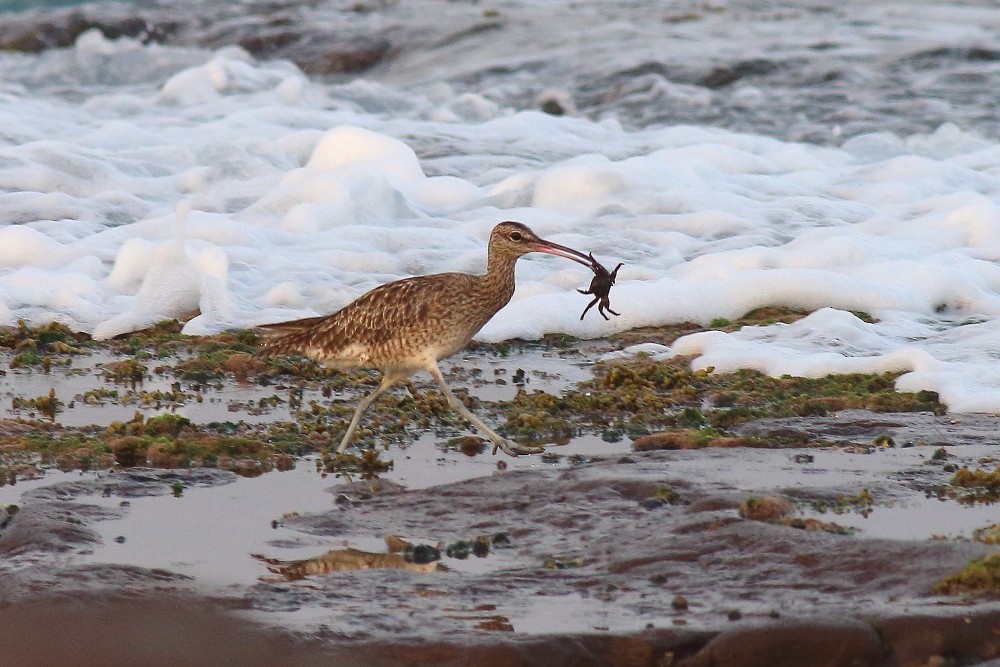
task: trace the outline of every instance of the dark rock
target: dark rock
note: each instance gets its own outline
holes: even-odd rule
[[[948,61],[989,62],[1000,61],[1000,50],[978,47],[957,47],[943,46],[919,51],[904,57],[900,62],[923,68],[936,67]]]
[[[478,537],[472,541],[472,549],[473,553],[476,557],[483,558],[487,556],[490,552],[490,542],[488,538],[482,537]]]
[[[317,75],[347,74],[364,72],[379,64],[389,57],[391,45],[384,37],[359,36],[347,37],[320,34],[306,37],[296,41],[286,48],[274,50],[270,55],[286,58],[293,61],[306,73]]]
[[[566,110],[558,100],[554,98],[547,98],[543,100],[542,99],[540,107],[543,112],[551,115],[560,116],[565,114]]]
[[[907,413],[905,420],[895,413],[877,413],[864,410],[841,410],[836,416],[763,419],[746,422],[731,429],[733,435],[773,440],[787,446],[814,441],[843,442],[868,445],[879,436],[888,436],[901,448],[913,447],[917,442],[932,446],[956,446],[966,444],[980,444],[994,441],[1000,419],[992,415],[964,415],[960,422],[928,412]]]
[[[49,48],[66,47],[74,43],[77,37],[92,26],[78,10],[44,15],[36,13],[0,18],[0,49],[18,51],[39,52]]]
[[[55,667],[72,664],[78,667],[94,667],[110,665],[144,665],[150,667],[165,667],[182,664],[197,667],[225,664],[259,667],[282,664],[288,667],[315,667],[332,664],[348,667],[365,664],[362,660],[343,655],[333,660],[318,649],[303,646],[275,632],[213,610],[206,600],[177,598],[164,600],[162,596],[158,600],[120,601],[96,598],[43,600],[4,609],[4,623],[0,625],[0,643],[3,647],[4,664]]]
[[[701,85],[713,89],[719,89],[730,85],[741,79],[751,76],[762,76],[770,74],[778,69],[778,65],[774,62],[762,59],[754,59],[736,63],[728,67],[716,67],[700,81]]]
[[[885,643],[891,650],[895,664],[904,667],[933,664],[949,664],[944,660],[949,660],[956,664],[978,664],[984,660],[1000,658],[1000,610],[988,613],[975,615],[935,616],[926,615],[894,618],[881,623],[879,629]]]
[[[418,564],[424,564],[440,560],[440,551],[436,548],[430,545],[422,544],[414,546],[403,554],[406,561]]]
[[[740,425],[732,430],[735,435],[758,438],[785,446],[804,446],[814,439],[810,433],[804,427],[800,427],[798,422],[791,422],[791,420],[757,420]],[[801,422],[808,422],[805,418]]]
[[[885,664],[879,635],[866,623],[850,620],[798,622],[788,622],[760,627],[739,627],[726,630],[712,640],[693,656],[678,663],[682,667],[709,667],[713,666],[746,667],[879,667]]]
[[[0,50],[38,52],[51,48],[63,48],[71,46],[84,31],[98,29],[110,40],[122,37],[139,38],[146,42],[165,42],[179,30],[181,23],[177,20],[152,16],[134,15],[105,12],[98,14],[77,9],[71,9],[0,16]]]
[[[50,554],[65,553],[84,550],[100,542],[98,535],[83,519],[82,512],[87,512],[98,518],[113,518],[119,516],[111,510],[103,511],[93,506],[85,506],[69,503],[32,502],[20,508],[9,524],[0,535],[0,554],[7,557],[34,552]]]
[[[453,44],[472,38],[477,38],[488,32],[500,31],[506,25],[500,21],[493,20],[493,21],[478,23],[459,29],[433,41],[427,46],[430,48],[437,48]]]
[[[238,44],[245,49],[252,55],[259,58],[266,58],[273,57],[284,49],[296,43],[302,39],[301,31],[289,28],[279,28],[275,29],[266,29],[256,33],[242,36],[238,39]]]

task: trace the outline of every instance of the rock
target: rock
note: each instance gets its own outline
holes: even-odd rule
[[[0,535],[0,555],[8,557],[35,552],[51,554],[81,551],[92,547],[100,542],[97,532],[84,523],[77,515],[77,510],[83,511],[88,507],[69,503],[38,502],[28,504],[21,508]],[[118,516],[110,509],[102,518],[109,518]]]
[[[359,36],[343,38],[331,35],[318,35],[301,40],[286,50],[277,50],[276,55],[290,59],[308,74],[321,75],[347,74],[364,72],[379,64],[389,56],[391,44],[387,39],[380,37]]]
[[[245,49],[252,55],[258,58],[268,58],[273,57],[281,51],[302,39],[301,31],[285,27],[274,29],[266,28],[255,33],[241,35],[237,42],[241,47]]]
[[[29,12],[24,14],[0,15],[0,50],[38,52],[51,48],[64,48],[73,45],[81,34],[92,29],[97,29],[109,39],[124,37],[138,38],[144,41],[166,42],[179,28],[181,22],[152,15],[133,15],[117,13],[112,11],[97,13],[76,9],[68,9],[45,12]]]
[[[761,76],[773,73],[779,67],[775,62],[759,59],[754,59],[739,62],[727,67],[716,67],[700,81],[701,85],[713,89],[723,88],[732,84],[739,80],[749,76]]]
[[[439,549],[431,545],[423,544],[419,544],[414,546],[404,554],[404,558],[407,562],[411,562],[420,565],[425,565],[440,560],[440,553]]]
[[[305,646],[274,631],[213,610],[206,599],[167,599],[162,596],[157,600],[67,599],[35,601],[4,610],[4,622],[0,627],[0,643],[3,647],[4,664],[49,667],[72,664],[78,667],[96,667],[104,665],[143,665],[154,667],[183,664],[198,667],[221,664],[261,667],[268,665],[284,665],[288,667],[318,667],[324,664],[351,666],[363,663],[346,655],[332,661],[319,649]]]
[[[725,630],[709,642],[693,656],[678,663],[682,667],[708,667],[712,666],[745,667],[879,667],[885,664],[879,635],[867,623],[851,620],[785,622],[762,626],[738,627]]]
[[[92,26],[78,10],[70,12],[58,12],[46,15],[35,13],[5,17],[0,22],[0,49],[18,51],[39,52],[49,48],[66,47],[72,44],[78,36]]]
[[[879,629],[885,643],[891,650],[895,664],[899,667],[917,667],[934,663],[935,659],[945,658],[951,662],[941,664],[978,664],[984,660],[1000,658],[1000,610],[990,613],[962,616],[932,616],[928,615],[893,618],[881,623]]]

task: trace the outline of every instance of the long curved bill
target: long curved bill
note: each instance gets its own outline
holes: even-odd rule
[[[528,246],[530,251],[541,252],[558,256],[563,257],[582,264],[588,267],[593,267],[593,259],[587,255],[573,249],[548,241],[540,239],[537,243],[533,243]]]

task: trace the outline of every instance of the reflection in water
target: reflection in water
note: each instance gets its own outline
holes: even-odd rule
[[[280,577],[261,577],[261,581],[295,581],[309,576],[331,572],[386,568],[391,569],[399,569],[416,572],[432,572],[438,570],[438,560],[425,563],[410,562],[403,555],[396,553],[374,553],[351,548],[331,550],[319,556],[300,560],[284,561],[255,554],[255,558],[265,563],[270,571]]]

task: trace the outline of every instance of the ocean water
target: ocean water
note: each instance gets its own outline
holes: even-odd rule
[[[71,6],[79,3],[74,0],[0,0],[0,13],[9,12],[19,12],[28,11],[34,9],[47,9]]]
[[[7,13],[13,13],[28,12],[34,10],[47,10],[64,8],[77,6],[91,4],[89,0],[0,0],[0,14]],[[149,3],[149,0],[103,0],[109,3],[131,4],[140,5]]]
[[[593,310],[581,322],[589,271],[559,258],[539,255],[520,260],[516,297],[479,335],[489,341],[559,332],[586,337],[687,320],[705,324],[772,304],[816,311],[798,323],[689,335],[670,348],[640,347],[656,355],[695,354],[695,366],[814,376],[835,372],[905,371],[898,388],[936,390],[952,411],[1000,411],[1000,147],[992,114],[997,62],[977,53],[904,71],[896,88],[878,62],[996,40],[1000,19],[987,3],[841,4],[816,2],[770,9],[752,2],[720,6],[691,20],[668,16],[656,3],[580,3],[561,26],[551,3],[511,2],[496,5],[519,42],[505,52],[500,28],[446,41],[410,41],[392,62],[358,77],[311,78],[289,61],[256,59],[236,45],[207,48],[106,39],[99,31],[85,32],[71,48],[0,55],[0,324],[60,322],[103,339],[198,310],[184,330],[195,335],[332,312],[378,284],[416,274],[485,269],[485,241],[497,221],[517,219],[551,240],[591,253],[607,265],[624,262],[610,300],[621,316],[605,321]],[[806,57],[837,62],[843,77],[798,81],[769,69],[725,88],[673,82],[663,70],[645,87],[626,88],[644,74],[620,74],[627,61],[697,63],[764,55],[778,63]],[[410,5],[386,3],[388,10],[350,19],[368,24],[429,20]],[[595,103],[595,77],[570,76],[574,62],[597,73],[616,51],[613,82]],[[441,3],[441,9],[486,22],[481,5]],[[562,100],[564,116],[539,112],[539,96]],[[660,17],[653,27],[632,20],[640,10]],[[774,121],[796,104],[803,108],[786,123]],[[675,108],[688,122],[671,122],[663,108]],[[822,106],[832,85],[845,98]],[[868,324],[851,313],[864,310],[877,320]],[[756,21],[771,32],[746,31]]]

